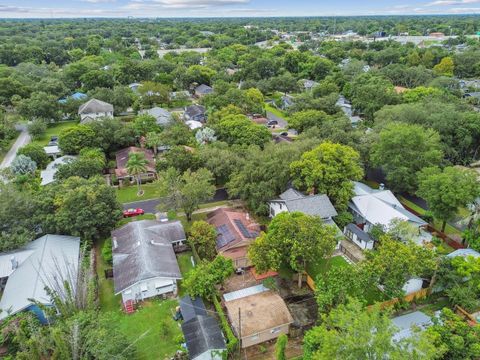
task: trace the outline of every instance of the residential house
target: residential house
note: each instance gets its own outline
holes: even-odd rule
[[[43,147],[44,150],[47,155],[47,156],[52,157],[55,159],[61,154],[61,151],[58,145],[50,145]]]
[[[156,172],[154,156],[153,152],[149,149],[134,147],[129,147],[116,152],[116,165],[115,174],[117,178],[121,180],[128,179],[132,182],[134,180],[133,176],[129,174],[127,168],[127,164],[129,157],[129,153],[143,153],[148,163],[146,166],[146,172],[140,176],[143,178],[155,178]]]
[[[191,120],[198,121],[204,123],[206,120],[206,115],[205,113],[206,111],[204,106],[196,104],[192,104],[194,105],[187,106],[185,109],[184,114],[184,120],[186,121]]]
[[[290,95],[283,95],[281,98],[281,108],[282,110],[286,110],[292,106],[294,105],[294,97]]]
[[[194,91],[195,96],[199,97],[199,98],[209,94],[213,93],[213,88],[207,85],[203,84],[202,84],[198,86],[197,86]]]
[[[170,124],[174,121],[172,114],[167,110],[159,107],[153,107],[155,108],[144,110],[142,110],[138,113],[152,116],[156,119],[156,123],[161,126],[166,126]]]
[[[195,130],[200,128],[203,127],[203,123],[199,122],[201,121],[192,120],[188,120],[184,122],[191,130]]]
[[[189,359],[194,360],[222,360],[224,351],[226,353],[226,345],[225,340],[218,323],[214,317],[208,315],[204,303],[200,297],[193,299],[188,295],[181,298],[179,302],[183,322],[181,326],[188,352]]]
[[[191,95],[189,91],[177,91],[175,92],[170,92],[169,97],[171,101],[178,100],[187,100],[191,99]]]
[[[391,226],[392,220],[397,219],[407,221],[419,229],[419,237],[415,241],[420,244],[424,241],[428,241],[432,238],[421,228],[428,224],[423,220],[406,209],[402,205],[390,190],[380,189],[379,190],[370,188],[368,185],[358,182],[354,182],[354,195],[349,204],[349,209],[353,214],[355,224],[368,233],[374,225],[380,225],[387,229]]]
[[[346,238],[358,246],[361,250],[372,250],[375,244],[375,240],[368,233],[363,231],[361,228],[354,224],[350,223],[351,224],[346,225],[344,229],[344,234]]]
[[[300,82],[302,86],[305,91],[310,91],[315,87],[319,85],[320,84],[312,80],[304,79],[302,80],[300,80]]]
[[[137,82],[133,83],[132,83],[127,86],[135,93],[138,93],[138,89],[143,85],[140,83],[135,83]]]
[[[468,248],[466,249],[459,249],[452,252],[445,256],[448,258],[453,258],[458,257],[460,256],[464,258],[471,257],[477,258],[480,257],[480,253],[476,251],[473,249]]]
[[[260,228],[258,224],[254,223],[250,218],[248,213],[231,209],[224,208],[220,208],[208,214],[207,222],[215,227],[217,234],[216,244],[217,252],[222,255],[233,260],[235,268],[242,268],[249,267],[251,264],[247,256],[248,248],[251,243],[257,238],[260,232]]]
[[[424,313],[420,311],[416,311],[411,313],[399,316],[392,319],[391,320],[393,324],[399,330],[393,335],[392,339],[395,343],[418,335],[418,331],[424,331],[433,324],[432,320],[429,316]]]
[[[71,95],[63,98],[58,101],[58,102],[62,104],[66,104],[68,100],[73,100],[77,101],[84,100],[88,98],[88,95],[85,94],[80,92],[76,92]]]
[[[359,122],[363,121],[362,120],[361,117],[353,115],[352,105],[350,103],[344,96],[339,96],[339,98],[336,103],[336,106],[340,107],[343,112],[349,119],[352,125],[353,126],[357,126]]]
[[[282,334],[288,334],[291,322],[293,324],[293,319],[284,301],[279,294],[261,285],[251,287],[225,294],[224,293],[223,298],[228,317],[231,323],[235,333],[240,339],[242,348],[248,347],[268,341],[276,338]]]
[[[47,318],[43,311],[34,301],[47,306],[53,306],[52,300],[45,288],[57,288],[57,284],[62,286],[64,282],[74,285],[71,281],[75,276],[78,269],[80,249],[80,239],[76,237],[49,234],[35,240],[17,250],[0,254],[0,284],[2,291],[0,303],[0,320],[22,311],[32,311],[42,323],[47,323]]]
[[[114,109],[113,105],[100,100],[95,99],[91,99],[85,103],[80,106],[78,111],[78,115],[80,115],[80,122],[83,123],[94,121],[100,118],[113,118],[114,114]]]
[[[270,217],[274,217],[280,213],[285,212],[301,212],[305,214],[319,217],[327,223],[333,223],[332,218],[338,215],[330,200],[327,195],[323,194],[311,195],[305,195],[294,189],[290,188],[279,196],[279,199],[269,201],[270,213]]]
[[[40,175],[41,177],[41,185],[43,186],[51,183],[55,181],[55,175],[58,170],[59,167],[73,162],[77,160],[77,156],[65,155],[56,159],[52,162],[48,164],[45,170],[42,170]]]
[[[135,302],[156,296],[167,294],[177,294],[177,281],[182,278],[175,254],[173,245],[185,243],[185,233],[180,221],[162,222],[154,220],[142,220],[129,223],[111,232],[112,238],[113,270],[115,295],[121,294],[123,303]]]

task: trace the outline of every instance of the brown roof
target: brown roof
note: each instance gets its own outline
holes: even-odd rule
[[[257,294],[248,296],[234,300],[225,302],[225,306],[232,324],[238,335],[239,318],[238,320],[239,309],[240,307],[241,321],[241,333],[243,338],[263,331],[283,325],[292,323],[293,319],[283,299],[275,291],[267,291]]]
[[[247,246],[260,234],[260,226],[251,220],[248,213],[225,208],[219,208],[208,215],[207,222],[215,227],[217,232],[217,251],[222,252],[234,247]]]
[[[116,168],[115,170],[116,176],[127,176],[128,172],[126,168],[126,165],[128,161],[130,152],[137,153],[142,152],[145,154],[145,158],[148,162],[147,167],[147,172],[151,172],[155,173],[155,166],[154,155],[152,151],[148,149],[141,148],[135,147],[129,147],[116,152]]]

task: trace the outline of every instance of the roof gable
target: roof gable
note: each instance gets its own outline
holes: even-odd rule
[[[100,100],[95,99],[91,99],[79,107],[78,114],[87,114],[96,113],[109,112],[113,112],[113,105]]]

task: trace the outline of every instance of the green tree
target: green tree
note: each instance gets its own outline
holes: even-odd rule
[[[206,66],[198,65],[193,65],[187,68],[186,74],[189,84],[195,83],[199,84],[203,84],[210,85],[212,77],[216,75],[216,71]]]
[[[0,232],[0,250],[2,252],[16,249],[30,241],[34,238],[37,223],[34,221],[35,205],[31,198],[30,194],[24,191],[20,192],[14,188],[14,185],[10,184],[6,185],[0,184],[0,201],[2,205],[0,208],[0,223],[2,224]]]
[[[332,118],[323,111],[315,110],[306,110],[297,112],[290,116],[288,120],[288,127],[294,129],[301,133],[307,129],[313,127],[320,127],[327,121]]]
[[[480,325],[471,326],[464,319],[457,315],[450,309],[444,308],[439,318],[433,317],[434,325],[428,328],[426,332],[434,340],[433,345],[442,351],[444,359],[459,360],[472,360],[477,359],[480,355]]]
[[[222,284],[234,271],[233,261],[232,260],[219,255],[211,262],[204,261],[197,265],[193,270],[189,272],[184,282],[185,287],[189,295],[193,297],[199,296],[211,300],[216,293],[216,286]]]
[[[325,142],[314,149],[303,154],[300,160],[293,162],[290,167],[294,185],[299,188],[316,193],[327,194],[332,200],[337,209],[342,211],[346,209],[348,202],[353,194],[353,186],[352,181],[359,180],[363,177],[363,170],[360,165],[360,155],[351,147],[329,142]]]
[[[142,195],[141,184],[141,176],[146,173],[147,169],[148,161],[145,157],[145,154],[142,152],[130,152],[128,160],[126,164],[126,168],[129,175],[134,176],[136,180],[138,188],[137,195]]]
[[[70,128],[67,128],[61,131],[59,135],[59,147],[65,154],[74,155],[79,153],[81,149],[85,148],[94,147],[96,143],[96,139],[94,131],[90,127],[86,125],[77,125]]]
[[[255,145],[262,146],[271,139],[271,134],[267,128],[253,122],[244,115],[231,115],[222,119],[219,123],[214,126],[214,128],[219,140],[224,141],[231,145],[235,144],[244,145]]]
[[[302,275],[305,270],[308,263],[314,262],[320,259],[329,257],[333,253],[336,243],[336,232],[334,228],[323,224],[320,218],[303,214],[304,213],[293,212],[295,213],[281,213],[274,218],[270,225],[268,233],[263,233],[251,244],[248,254],[250,259],[259,273],[265,272],[271,269],[278,271],[283,264],[288,266],[298,273],[298,286],[301,287]]]
[[[443,155],[440,146],[440,138],[437,132],[431,129],[426,129],[421,126],[410,124],[393,123],[388,125],[380,131],[378,141],[373,145],[371,153],[371,159],[374,165],[379,166],[385,171],[387,180],[390,187],[394,190],[399,192],[406,191],[412,193],[417,189],[417,172],[426,167],[438,165],[442,160]]]
[[[215,227],[204,221],[195,221],[192,225],[190,230],[189,241],[195,248],[200,258],[208,261],[212,261],[216,256],[216,243],[217,235]]]
[[[37,164],[38,168],[43,169],[48,164],[49,160],[48,156],[45,152],[43,148],[43,147],[38,144],[32,143],[31,143],[22,147],[17,151],[17,155],[24,155],[32,159]]]
[[[433,167],[424,169],[419,173],[418,178],[419,186],[417,194],[425,199],[430,209],[435,217],[443,221],[442,228],[442,232],[445,230],[446,222],[455,216],[460,207],[465,206],[473,202],[480,194],[480,187],[478,183],[476,173],[468,170],[464,170],[454,167],[447,167],[443,169]]]
[[[20,115],[30,120],[37,119],[49,120],[57,121],[61,119],[60,105],[57,100],[57,97],[43,92],[39,92],[37,93],[33,93],[30,98],[23,99],[17,104],[17,108]]]
[[[160,132],[160,128],[156,121],[155,117],[145,114],[136,116],[134,121],[131,124],[132,127],[135,133],[138,137],[146,136],[149,133],[156,132]]]
[[[75,236],[80,236],[83,240],[98,239],[109,234],[122,216],[121,207],[116,198],[114,189],[106,184],[102,177],[96,177],[88,179],[84,179],[77,177],[72,177],[62,182],[57,182],[45,188],[35,197],[37,210],[36,217],[37,222],[46,233],[58,233]]]
[[[341,305],[329,313],[322,316],[321,325],[314,327],[306,333],[304,340],[304,360],[323,359],[379,359],[383,358],[396,359],[437,359],[442,352],[431,343],[432,339],[428,336],[419,334],[398,342],[392,341],[392,336],[398,331],[388,316],[388,312],[383,311],[377,306],[367,310],[359,301],[352,299],[345,305]]]
[[[437,97],[441,96],[444,92],[441,89],[433,87],[427,87],[421,86],[413,89],[409,89],[407,90],[402,94],[404,101],[408,103],[417,102],[424,99],[424,98],[433,97]]]
[[[213,176],[209,170],[202,168],[195,172],[188,170],[181,175],[175,168],[169,168],[158,175],[159,179],[158,181],[161,205],[164,209],[172,209],[177,210],[182,208],[185,213],[188,221],[191,221],[193,212],[198,209],[200,204],[212,199],[216,189],[213,183]]]
[[[155,82],[147,81],[143,82],[141,87],[139,87],[138,91],[141,97],[141,103],[144,107],[149,108],[153,106],[158,105],[165,104],[169,102],[169,97],[170,89],[168,86]]]
[[[438,64],[433,67],[433,70],[436,75],[441,76],[453,76],[455,67],[454,62],[452,57],[444,57]]]
[[[153,151],[155,156],[157,155],[158,149],[158,145],[159,147],[162,143],[162,138],[160,134],[156,132],[149,132],[146,134],[146,138],[145,140],[148,147],[152,148]]]
[[[33,140],[37,140],[41,138],[45,133],[47,128],[47,126],[46,122],[42,119],[34,119],[34,120],[28,123],[27,125],[27,129],[29,134],[32,138]]]

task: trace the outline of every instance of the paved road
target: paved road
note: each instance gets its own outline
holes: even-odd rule
[[[134,208],[139,208],[143,209],[147,213],[152,213],[154,214],[159,211],[156,208],[160,202],[158,199],[149,199],[151,200],[146,200],[123,204],[123,209]],[[217,189],[217,190],[213,198],[209,203],[221,201],[228,200],[228,195],[225,189]]]
[[[30,141],[30,137],[26,129],[22,129],[19,136],[10,149],[4,158],[1,164],[0,165],[0,169],[9,167],[14,159],[19,148],[29,143]]]
[[[267,111],[267,119],[270,120],[275,120],[278,122],[278,126],[275,128],[287,128],[288,124],[286,120],[283,118],[276,115],[271,112]]]

